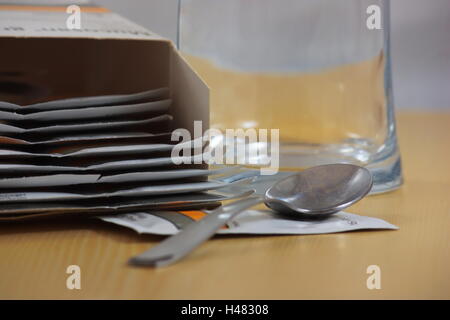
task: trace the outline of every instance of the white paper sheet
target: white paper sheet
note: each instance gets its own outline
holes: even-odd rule
[[[379,229],[396,230],[400,228],[383,220],[344,212],[340,212],[324,220],[313,220],[307,221],[297,220],[284,216],[276,214],[272,211],[268,210],[246,210],[230,222],[227,229],[219,229],[218,234],[289,234],[293,235],[310,234],[319,234],[343,232],[367,229]],[[111,223],[129,228],[141,234],[171,235],[179,232],[179,227],[169,220],[147,212],[138,212],[107,216],[101,216],[96,218]]]

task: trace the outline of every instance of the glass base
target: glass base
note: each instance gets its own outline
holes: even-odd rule
[[[403,183],[401,160],[399,153],[386,160],[381,162],[377,162],[370,164],[366,166],[371,172],[373,176],[374,184],[370,194],[377,194],[392,191],[400,187]]]
[[[373,176],[374,184],[370,194],[377,194],[391,191],[400,187],[403,182],[401,164],[401,159],[396,145],[376,157],[380,160],[370,160],[375,158],[370,149],[362,149],[350,144],[343,145],[330,145],[326,147],[314,145],[280,145],[280,168],[291,171],[295,168],[305,168],[318,165],[337,163],[348,163],[363,166],[370,170]]]
[[[398,151],[398,147],[395,139],[391,139],[388,144],[382,147],[376,146],[368,140],[358,139],[352,139],[340,144],[313,144],[291,143],[293,144],[280,143],[279,150],[279,160],[278,167],[281,175],[287,172],[292,172],[314,166],[327,164],[340,163],[354,164],[368,168],[371,172],[373,176],[374,184],[370,194],[377,194],[395,190],[403,184],[400,155]],[[248,143],[238,140],[228,140],[221,138],[225,141],[226,150],[225,154],[233,150],[233,155],[239,154],[236,149],[236,145],[242,144],[246,145],[246,152],[237,158],[237,164],[246,165],[253,167],[267,168],[269,163],[273,166],[274,163],[267,151],[271,149],[270,143]],[[278,175],[271,177],[275,179]]]

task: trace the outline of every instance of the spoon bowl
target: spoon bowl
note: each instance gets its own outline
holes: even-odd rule
[[[358,201],[368,194],[372,188],[373,182],[371,173],[365,168],[359,166],[348,164],[333,164],[317,166],[307,169],[299,173],[287,177],[279,181],[265,192],[264,199],[265,205],[279,213],[305,217],[324,217],[338,212],[350,206]]]

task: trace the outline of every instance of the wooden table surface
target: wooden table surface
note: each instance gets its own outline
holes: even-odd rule
[[[121,227],[98,221],[82,222],[44,222],[19,225],[0,224],[0,298],[81,299],[268,299],[336,299],[340,298],[369,299],[450,299],[450,114],[403,112],[398,114],[399,139],[403,160],[405,183],[401,189],[390,193],[366,198],[348,211],[380,218],[401,227],[399,231],[363,231],[336,234],[295,236],[221,236],[209,241],[181,263],[164,269],[151,269],[131,267],[126,264],[127,259],[162,240],[158,236],[143,236]],[[66,267],[75,264],[81,267],[81,290],[66,289]],[[366,270],[369,265],[379,265],[381,272],[381,290],[369,290],[366,285],[367,275]]]

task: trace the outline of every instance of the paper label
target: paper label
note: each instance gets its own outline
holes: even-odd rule
[[[319,234],[343,232],[356,230],[369,229],[387,229],[396,230],[398,227],[380,219],[353,214],[344,212],[340,212],[323,220],[296,220],[275,213],[269,210],[246,210],[230,222],[227,227],[218,231],[219,234],[290,234],[294,235],[309,234]],[[191,223],[199,218],[199,211],[185,211],[183,212],[171,212],[171,214],[166,213],[162,215],[157,212],[154,214],[145,212],[131,213],[97,217],[101,220],[123,226],[132,229],[142,234],[173,235],[183,228],[179,223],[179,219],[175,219],[177,215],[184,215],[191,218]]]

